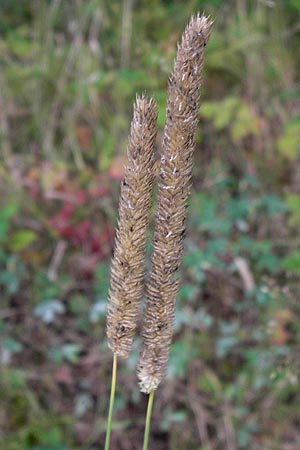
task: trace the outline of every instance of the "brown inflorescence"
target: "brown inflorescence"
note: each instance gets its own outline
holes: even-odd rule
[[[212,21],[204,16],[197,15],[191,19],[183,34],[174,63],[173,71],[169,79],[167,107],[158,184],[158,202],[156,215],[152,257],[151,258],[152,268],[146,290],[147,294],[147,301],[144,313],[142,336],[142,345],[138,373],[141,391],[148,393],[155,390],[165,375],[173,331],[175,301],[179,286],[179,280],[176,276],[182,258],[185,229],[186,207],[190,186],[194,145],[194,137],[198,121],[199,100],[204,51],[211,31]]]
[[[153,98],[148,99],[143,96],[136,98],[128,143],[127,155],[128,159],[125,171],[125,176],[121,186],[118,227],[116,235],[114,254],[112,260],[109,299],[106,328],[109,347],[116,355],[126,358],[130,353],[137,324],[140,302],[142,295],[145,264],[145,256],[146,234],[148,225],[154,176],[154,168],[155,160],[154,147],[156,136],[157,107]]]

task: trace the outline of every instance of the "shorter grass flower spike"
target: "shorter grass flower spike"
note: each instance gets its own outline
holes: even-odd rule
[[[142,97],[136,98],[128,143],[128,159],[125,171],[125,177],[121,185],[118,228],[116,234],[114,255],[112,260],[108,310],[107,317],[107,335],[109,347],[116,355],[126,358],[130,353],[137,324],[140,302],[143,290],[143,285],[145,262],[146,233],[148,224],[154,175],[154,165],[155,161],[154,146],[156,135],[156,124],[157,114],[155,100]]]

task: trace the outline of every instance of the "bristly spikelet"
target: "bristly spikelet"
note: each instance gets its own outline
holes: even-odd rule
[[[151,97],[150,101],[143,96],[136,98],[128,143],[127,155],[128,159],[125,171],[125,177],[121,185],[118,228],[116,235],[114,255],[112,260],[108,310],[107,317],[107,332],[108,344],[111,350],[120,357],[127,358],[131,350],[138,317],[140,300],[142,295],[145,261],[146,230],[148,225],[151,202],[151,197],[154,175],[154,165],[155,161],[154,146],[156,135],[156,124],[157,114],[155,102]]]
[[[204,51],[211,31],[212,21],[204,16],[197,15],[191,19],[183,34],[174,63],[174,69],[169,79],[166,121],[163,140],[161,161],[158,185],[158,203],[156,215],[152,258],[152,268],[147,288],[147,302],[144,313],[142,336],[142,347],[138,371],[139,382],[141,391],[148,393],[156,389],[162,379],[165,375],[173,331],[175,301],[179,286],[179,280],[174,278],[181,262],[183,250],[183,242],[185,230],[186,206],[190,188],[194,142],[194,136],[198,122],[199,99]]]

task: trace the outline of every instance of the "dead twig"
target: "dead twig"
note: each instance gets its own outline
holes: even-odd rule
[[[244,258],[238,257],[234,259],[234,263],[237,270],[243,282],[245,291],[252,291],[255,287],[255,283],[247,262]]]
[[[51,262],[50,263],[50,264],[47,275],[48,275],[48,279],[51,281],[55,281],[57,278],[57,272],[62,260],[65,253],[67,247],[67,243],[65,241],[61,240],[57,243]]]

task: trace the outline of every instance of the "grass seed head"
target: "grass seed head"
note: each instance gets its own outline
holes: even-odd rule
[[[145,261],[146,232],[148,224],[154,175],[154,165],[155,161],[154,146],[156,135],[156,124],[157,114],[155,100],[142,97],[136,98],[128,143],[127,155],[128,159],[125,171],[125,176],[121,186],[118,228],[116,234],[114,254],[112,260],[108,310],[106,328],[109,348],[117,355],[125,358],[129,355],[132,345],[138,318],[139,306],[143,290],[143,284]]]
[[[140,389],[147,394],[156,388],[165,375],[173,332],[175,301],[179,286],[179,280],[175,278],[182,259],[185,229],[186,209],[187,200],[189,195],[194,146],[194,137],[198,122],[199,99],[205,47],[211,31],[212,21],[204,16],[198,15],[192,17],[183,34],[174,63],[173,71],[169,78],[167,107],[158,185],[158,202],[156,215],[152,259],[152,267],[147,289],[147,303],[145,308],[142,333],[142,347],[138,371]]]

